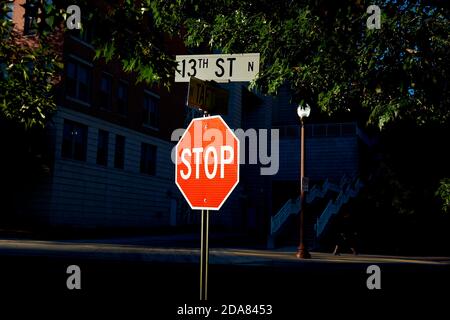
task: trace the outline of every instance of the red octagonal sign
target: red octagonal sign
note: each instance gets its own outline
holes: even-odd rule
[[[212,117],[199,118],[193,119],[181,138],[176,147],[175,178],[176,184],[188,202],[192,209],[198,209],[219,210],[222,205],[239,182],[239,140],[220,116],[210,116]]]

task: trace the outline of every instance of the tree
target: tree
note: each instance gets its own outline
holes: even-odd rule
[[[15,226],[19,223],[24,224],[19,219],[15,211],[17,202],[23,203],[27,198],[23,196],[30,192],[34,183],[48,173],[50,163],[48,155],[49,144],[45,135],[45,128],[56,108],[54,97],[60,78],[60,72],[62,68],[61,48],[62,36],[61,28],[56,27],[38,30],[35,34],[25,36],[14,27],[12,22],[8,17],[9,7],[3,1],[0,6],[0,73],[0,145],[2,152],[0,160],[0,176],[5,187],[0,195],[2,226]],[[42,13],[49,12],[46,7],[41,7]],[[44,23],[51,22],[51,18]]]
[[[368,1],[356,0],[337,1],[326,0],[281,1],[276,4],[269,0],[248,1],[226,0],[178,0],[173,2],[144,0],[137,3],[131,0],[91,1],[78,1],[85,22],[96,24],[95,44],[97,58],[119,60],[126,71],[138,73],[138,81],[170,86],[176,67],[173,52],[169,52],[165,44],[168,37],[180,37],[192,48],[208,46],[226,53],[261,52],[261,72],[253,85],[264,93],[275,94],[281,85],[289,83],[298,101],[305,100],[311,105],[328,114],[352,113],[362,115],[368,123],[377,125],[381,128],[390,122],[400,119],[415,119],[418,125],[429,123],[447,123],[449,119],[448,105],[450,101],[448,86],[450,40],[449,5],[440,0],[385,0],[379,2],[382,14],[381,29],[369,30],[366,25]],[[67,17],[64,9],[70,1],[41,2],[39,34],[49,33]]]
[[[7,19],[8,7],[5,2],[0,8],[0,36],[3,40],[0,45],[0,118],[21,124],[24,129],[30,129],[36,127],[43,127],[56,107],[53,97],[55,84],[60,80],[58,72],[62,67],[60,52],[54,44],[58,42],[57,33],[44,35],[38,35],[25,37],[13,28],[12,20]]]
[[[280,1],[276,3],[267,0],[249,1],[218,0],[214,1],[177,1],[175,5],[160,1],[152,6],[156,24],[171,32],[179,30],[180,25],[186,28],[186,32],[178,32],[184,39],[187,45],[193,47],[206,43],[213,49],[218,49],[226,53],[261,52],[261,72],[254,85],[263,92],[274,94],[282,84],[289,83],[296,95],[297,100],[305,100],[311,105],[329,114],[354,112],[358,114],[362,111],[369,123],[383,127],[386,123],[404,118],[415,119],[419,125],[431,122],[446,123],[449,119],[449,108],[448,77],[450,65],[450,42],[448,37],[450,33],[449,8],[440,1],[380,1],[382,16],[381,30],[369,30],[366,25],[366,8],[374,1],[342,1],[322,0],[300,1]]]

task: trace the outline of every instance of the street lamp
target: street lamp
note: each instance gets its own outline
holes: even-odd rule
[[[306,107],[298,106],[297,113],[300,119],[301,124],[300,143],[300,148],[301,152],[300,157],[300,208],[300,241],[296,256],[301,259],[305,259],[312,258],[306,247],[304,243],[304,208],[305,204],[304,193],[304,182],[305,177],[304,172],[304,158],[305,154],[304,141],[304,119],[310,115],[311,108],[306,102]]]

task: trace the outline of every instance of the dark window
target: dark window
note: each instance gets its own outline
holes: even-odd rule
[[[97,154],[97,158],[96,162],[100,165],[107,166],[108,158],[108,146],[109,134],[107,131],[103,130],[99,130],[98,135]]]
[[[102,73],[100,81],[100,107],[107,110],[111,110],[112,102],[112,76],[108,74],[104,73]]]
[[[126,115],[128,111],[128,86],[125,82],[121,81],[120,81],[118,86],[117,93],[117,98],[118,110],[119,114],[124,115]]]
[[[13,20],[14,8],[14,4],[13,0],[8,0],[8,2],[6,6],[7,6],[7,10],[8,10],[6,14],[6,18],[9,20]]]
[[[156,169],[156,150],[157,150],[156,146],[145,143],[141,143],[141,156],[140,169],[141,173],[145,173],[151,175],[155,175]]]
[[[82,161],[86,161],[87,139],[87,126],[68,120],[64,120],[63,138],[61,156],[64,158],[78,160]]]
[[[114,167],[116,168],[123,169],[124,167],[125,144],[125,137],[120,135],[116,135],[115,146],[115,150]]]
[[[90,102],[90,95],[91,73],[91,68],[81,63],[74,60],[70,60],[66,65],[66,95],[68,96],[82,101],[88,103]]]
[[[24,34],[26,35],[30,35],[35,33],[36,32],[38,11],[38,1],[36,0],[27,0],[24,6],[25,7],[24,24]]]
[[[158,126],[158,118],[159,98],[149,93],[145,93],[144,100],[144,124],[153,127],[157,128]]]

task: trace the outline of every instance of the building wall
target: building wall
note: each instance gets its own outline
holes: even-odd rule
[[[243,106],[243,120],[244,128],[269,128],[279,130],[279,170],[277,174],[270,176],[260,176],[260,165],[244,165],[244,188],[248,195],[248,204],[251,209],[255,222],[264,228],[269,224],[270,216],[277,213],[287,200],[298,196],[300,186],[299,181],[300,151],[300,126],[295,104],[291,103],[290,92],[286,86],[281,86],[278,95],[274,98],[260,96],[263,102],[260,106],[253,105]],[[359,170],[359,149],[355,123],[324,123],[305,125],[305,150],[306,154],[305,165],[306,176],[310,178],[310,187],[326,179],[337,181],[345,174],[352,175]]]
[[[305,147],[306,158],[305,159],[305,175],[313,181],[319,181],[327,179],[338,180],[344,174],[351,175],[358,170],[358,139],[356,135],[349,137],[330,137],[316,138],[312,137],[306,138]],[[280,141],[280,169],[277,175],[273,176],[274,180],[298,180],[299,174],[300,150],[300,142],[298,138],[285,138]]]
[[[250,231],[254,231],[258,235],[264,238],[269,229],[269,219],[271,214],[272,196],[271,176],[262,176],[260,172],[261,164],[249,164],[247,158],[247,163],[241,165],[244,208],[242,212],[242,219],[246,228]],[[277,108],[276,99],[267,96],[257,95],[259,100],[250,99],[247,103],[242,105],[242,125],[243,129],[254,129],[257,131],[260,129],[270,129],[272,126],[272,114],[275,108]],[[259,153],[258,146],[253,152]]]
[[[24,32],[24,27],[23,23],[24,19],[23,19],[25,12],[24,4],[26,3],[26,0],[16,0],[14,1],[12,17],[13,18],[13,22],[15,25],[15,29],[20,32]]]
[[[164,225],[169,225],[171,200],[170,191],[173,183],[174,167],[170,159],[170,154],[173,144],[160,139],[139,133],[131,130],[66,108],[60,107],[54,118],[56,136],[55,161],[53,173],[51,209],[48,214],[50,225],[64,225],[74,227],[150,227]],[[86,162],[61,158],[61,150],[64,118],[88,125],[87,150]],[[155,145],[157,149],[156,175],[152,176],[140,172],[140,155],[142,142]],[[109,131],[108,166],[104,167],[96,164],[97,140],[99,129]],[[125,136],[125,161],[123,170],[114,168],[114,159],[115,137],[116,133]]]
[[[66,34],[64,42],[65,62],[72,60],[80,61],[84,65],[90,67],[92,79],[91,92],[91,101],[87,104],[67,96],[64,84],[61,85],[58,96],[58,103],[64,106],[130,129],[166,140],[170,140],[173,129],[182,127],[185,116],[185,104],[187,93],[187,85],[184,83],[174,83],[170,92],[156,85],[151,85],[144,83],[136,83],[137,79],[135,74],[124,72],[120,63],[116,61],[112,61],[107,63],[102,59],[94,60],[94,51],[92,46],[88,43],[81,41],[71,33]],[[144,96],[147,91],[159,97],[158,124],[157,128],[150,127],[143,124],[144,114]],[[112,76],[112,91],[113,97],[111,110],[107,110],[100,98],[100,81],[102,73],[106,73]],[[117,88],[120,81],[123,81],[128,84],[128,103],[127,114],[125,117],[118,112],[116,99]],[[66,80],[66,72],[62,80]]]

